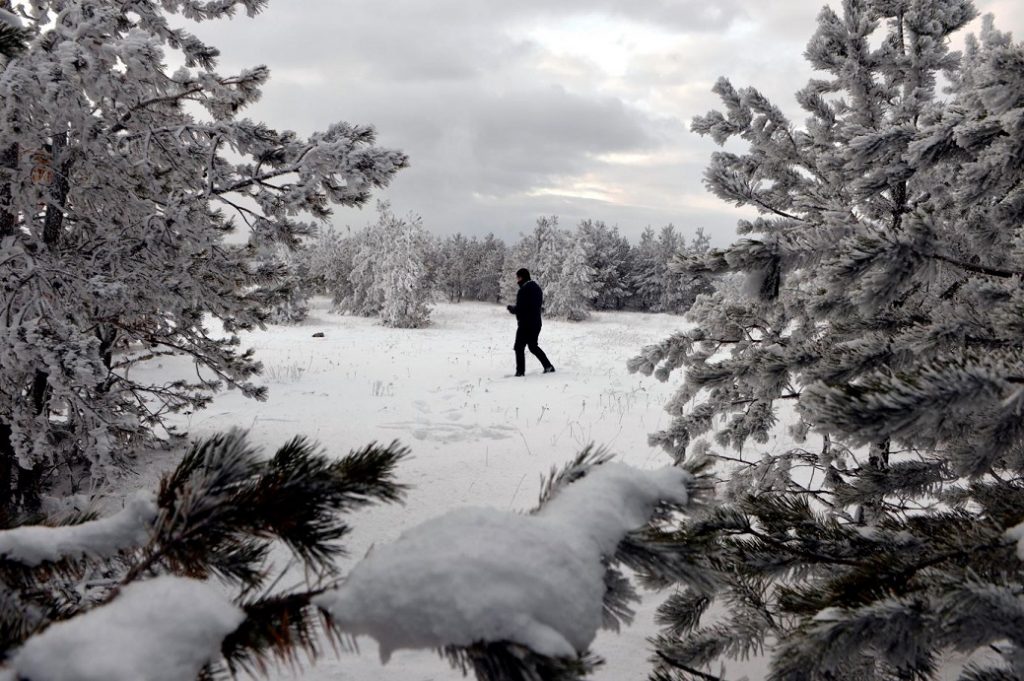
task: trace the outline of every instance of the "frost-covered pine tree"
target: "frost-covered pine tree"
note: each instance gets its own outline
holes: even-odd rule
[[[470,240],[459,233],[441,241],[440,271],[438,275],[438,285],[450,302],[461,302],[468,292],[469,282],[475,268],[475,264],[472,254]]]
[[[662,248],[662,257],[667,258],[659,271],[663,282],[658,308],[662,311],[678,314],[684,314],[690,309],[699,296],[710,293],[713,289],[711,278],[705,273],[689,271],[688,262],[692,259],[705,255],[710,250],[710,239],[699,226],[689,243],[680,235],[674,251],[669,247]]]
[[[618,227],[608,227],[603,221],[583,220],[577,228],[586,235],[586,240],[589,245],[587,261],[594,272],[593,287],[595,292],[593,303],[594,309],[622,309],[629,294],[626,276],[629,260],[630,249],[628,241],[618,233]]]
[[[587,319],[590,315],[597,292],[594,282],[597,274],[590,264],[588,258],[593,248],[584,229],[579,228],[571,243],[571,249],[566,256],[557,277],[549,279],[545,304],[546,313],[551,317],[567,319],[571,321],[581,321]]]
[[[344,301],[352,295],[352,286],[350,282],[350,275],[355,266],[355,260],[358,248],[358,240],[349,233],[341,233],[329,227],[319,232],[316,240],[304,249],[304,263],[308,273],[308,283],[313,294],[329,295],[332,299],[332,304],[335,309],[340,309]]]
[[[630,303],[633,308],[647,311],[655,309],[662,296],[663,281],[660,275],[660,251],[657,245],[657,237],[653,228],[649,226],[641,234],[639,242],[631,247],[630,262],[631,267],[627,276],[627,283],[631,293]]]
[[[267,4],[261,0],[229,0],[205,3],[38,0],[4,4],[23,23],[24,47],[6,60],[0,73],[0,281],[0,507],[12,505],[11,487],[28,504],[37,493],[41,463],[110,463],[142,441],[169,411],[191,411],[208,403],[211,391],[227,385],[259,398],[264,392],[251,382],[260,368],[250,351],[238,351],[235,332],[260,325],[278,293],[274,272],[260,265],[254,246],[227,244],[223,236],[242,226],[258,242],[293,242],[330,214],[330,205],[361,205],[407,163],[404,154],[376,147],[372,128],[341,123],[306,138],[242,117],[245,107],[256,99],[270,72],[261,66],[224,76],[215,69],[219,51],[178,26],[182,19],[205,21],[228,17],[240,10],[253,16]],[[140,361],[168,354],[183,354],[195,360],[197,373],[154,385],[128,370]],[[183,65],[172,73],[165,66],[172,53]],[[210,320],[227,332],[211,331]]]
[[[427,276],[427,260],[430,240],[419,216],[412,214],[405,218],[394,215],[387,204],[382,203],[379,208],[380,215],[378,224],[383,238],[378,242],[386,246],[383,252],[378,254],[377,285],[382,297],[380,316],[385,325],[400,328],[418,328],[429,324],[430,309],[428,305],[432,292]]]
[[[351,237],[353,255],[351,268],[347,274],[347,284],[344,288],[345,294],[338,307],[341,311],[356,315],[370,317],[379,315],[383,302],[383,290],[379,287],[379,259],[385,251],[382,229],[371,224]]]
[[[429,321],[429,301],[433,292],[431,285],[428,264],[434,244],[422,225],[420,217],[414,215],[404,218],[395,215],[387,202],[378,202],[378,220],[355,235],[357,246],[348,282],[349,295],[342,301],[341,309],[353,314],[380,317],[385,325],[403,328],[414,328],[425,326]]]
[[[711,192],[732,203],[757,207],[762,217],[739,225],[745,239],[690,263],[690,271],[742,273],[749,297],[698,305],[690,315],[695,327],[645,351],[631,366],[664,378],[681,369],[683,385],[670,407],[674,423],[653,438],[681,457],[708,447],[698,439],[726,420],[714,437],[722,447],[766,441],[776,424],[780,401],[793,401],[800,419],[793,432],[815,444],[752,462],[734,462],[723,507],[665,537],[724,583],[714,599],[685,588],[661,608],[668,628],[657,642],[661,679],[693,679],[722,657],[738,657],[771,646],[771,679],[856,679],[931,678],[945,652],[982,653],[962,672],[965,679],[1022,678],[1024,654],[1015,633],[1024,591],[1019,543],[1024,515],[1024,456],[1021,411],[1024,346],[1020,330],[1024,167],[1019,163],[1024,139],[1024,47],[986,24],[980,42],[971,39],[963,56],[948,51],[949,37],[976,15],[967,0],[845,1],[841,15],[824,8],[805,55],[822,75],[797,94],[809,120],[799,129],[760,93],[721,81],[715,86],[727,109],[695,120],[693,129],[722,143],[735,136],[747,144],[746,154],[716,153],[705,177]],[[935,92],[942,72],[952,85],[946,98]]]
[[[702,255],[709,250],[710,242],[702,228],[698,228],[691,242],[687,243],[686,238],[669,223],[657,233],[650,227],[646,228],[641,235],[639,243],[632,247],[627,260],[629,269],[626,279],[626,285],[631,297],[630,304],[635,309],[658,312],[685,313],[699,296],[710,292],[712,287],[707,274],[684,271],[682,266],[693,257]]]
[[[558,216],[543,216],[537,219],[534,229],[529,234],[522,234],[520,239],[511,249],[507,263],[512,271],[502,278],[502,300],[515,301],[517,286],[513,272],[521,267],[529,269],[534,280],[540,282],[541,286],[546,286],[549,280],[560,275],[563,261],[568,251],[569,237],[558,226]]]
[[[474,300],[497,303],[501,301],[501,283],[509,278],[506,268],[506,260],[508,256],[508,249],[504,241],[492,234],[487,235],[484,239],[478,241],[475,237],[471,242],[474,255],[472,259],[474,266],[469,285],[470,295]]]

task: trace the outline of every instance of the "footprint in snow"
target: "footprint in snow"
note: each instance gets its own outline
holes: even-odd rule
[[[412,437],[418,440],[427,440],[448,443],[487,439],[494,440],[510,438],[514,436],[515,428],[499,424],[490,425],[472,424],[465,424],[454,422],[426,422],[422,420],[385,423],[378,426],[385,429],[409,432]]]

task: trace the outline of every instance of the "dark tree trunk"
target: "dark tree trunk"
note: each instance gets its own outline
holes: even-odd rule
[[[880,442],[872,444],[869,449],[869,458],[868,463],[873,467],[880,470],[888,469],[891,445],[891,439],[887,438]]]
[[[0,171],[4,171],[4,181],[0,181],[0,240],[15,235],[16,215],[12,203],[13,194],[11,183],[17,164],[19,149],[17,144],[11,144],[0,151]],[[0,522],[5,525],[14,508],[13,489],[13,472],[16,458],[11,440],[12,430],[10,425],[0,420]],[[8,8],[7,2],[0,1],[0,8]]]
[[[13,192],[9,181],[2,181],[0,185],[0,239],[14,235],[16,223],[16,215],[12,205]],[[17,166],[18,154],[18,144],[13,144],[0,151],[0,169],[7,171],[12,175]]]
[[[117,338],[117,329],[111,326],[99,325],[96,331],[97,337],[100,341],[99,351],[105,368],[109,371],[112,366],[113,349]]]
[[[13,475],[16,457],[11,440],[12,430],[10,425],[0,422],[0,527],[6,527],[14,509],[13,482]]]
[[[8,520],[13,514],[15,504],[13,493],[14,472],[16,457],[11,439],[12,431],[10,424],[0,420],[0,523],[6,525]],[[12,203],[13,193],[10,180],[0,181],[0,239],[15,235],[16,215]],[[0,170],[9,172],[5,177],[12,178],[14,169],[16,171],[19,150],[17,144],[12,144],[0,151]],[[5,5],[0,1],[0,8]]]
[[[55,249],[59,244],[64,222],[65,207],[70,188],[69,175],[72,164],[72,155],[67,151],[68,137],[66,133],[59,133],[54,135],[52,140],[51,167],[53,171],[53,178],[50,185],[50,195],[44,218],[43,242],[50,249]],[[14,492],[14,504],[30,512],[36,511],[40,508],[43,471],[43,464],[39,463],[28,469],[17,466],[17,479]],[[35,373],[29,395],[35,415],[45,417],[49,389],[48,382],[49,376],[47,372],[37,369]]]
[[[37,513],[41,506],[41,498],[42,476],[43,467],[41,463],[27,469],[18,465],[18,474],[14,497],[15,506],[29,513]]]
[[[63,226],[65,206],[70,187],[69,178],[71,167],[71,156],[67,151],[67,133],[53,135],[51,162],[54,175],[50,188],[50,202],[47,206],[44,221],[43,241],[48,247],[53,248],[58,244]]]

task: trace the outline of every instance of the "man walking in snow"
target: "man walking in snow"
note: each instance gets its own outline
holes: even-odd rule
[[[556,371],[545,354],[537,344],[541,327],[541,313],[543,302],[543,293],[541,287],[531,279],[529,271],[524,267],[516,271],[516,278],[519,288],[516,298],[516,304],[507,306],[509,312],[516,315],[518,324],[514,347],[516,362],[516,376],[525,376],[525,356],[524,349],[528,347],[532,354],[536,356],[543,366],[544,374]]]

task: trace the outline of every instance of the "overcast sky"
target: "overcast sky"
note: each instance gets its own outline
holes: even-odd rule
[[[273,0],[265,14],[202,25],[199,34],[222,50],[221,71],[263,63],[271,67],[271,79],[250,115],[273,126],[308,133],[339,120],[375,125],[381,144],[404,150],[412,162],[383,194],[398,212],[417,212],[433,233],[497,234],[510,241],[531,228],[538,215],[555,214],[566,227],[588,217],[616,225],[633,240],[645,226],[672,223],[689,235],[703,225],[722,246],[732,238],[737,212],[705,192],[700,177],[715,144],[688,131],[691,118],[719,105],[710,90],[717,77],[726,75],[738,86],[754,85],[802,122],[792,96],[812,74],[801,56],[823,0],[300,0]],[[1024,39],[1023,0],[974,0],[980,12],[995,14],[997,27]],[[372,209],[338,211],[335,224],[359,228],[374,218]]]

